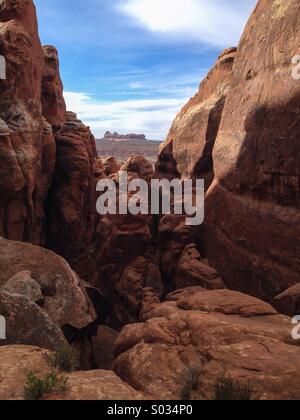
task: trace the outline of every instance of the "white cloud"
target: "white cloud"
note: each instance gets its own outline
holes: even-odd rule
[[[143,83],[139,82],[133,82],[129,84],[130,89],[137,90],[144,89],[145,87],[145,85]]]
[[[210,45],[214,45],[220,47],[225,47],[232,46],[238,43],[240,37],[248,17],[257,0],[150,0],[126,0],[118,4],[118,9],[132,18],[135,22],[153,32],[164,34],[175,38],[181,37],[186,40],[195,39]]]
[[[90,126],[94,134],[98,138],[102,138],[105,131],[117,131],[121,133],[138,132],[145,133],[149,139],[159,140],[163,140],[167,133],[177,113],[186,102],[186,98],[176,99],[145,99],[129,100],[105,103],[95,101],[92,96],[86,93],[72,92],[65,92],[65,98],[67,103],[68,109],[77,113],[80,119]]]

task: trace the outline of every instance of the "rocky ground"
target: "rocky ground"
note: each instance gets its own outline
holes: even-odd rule
[[[292,78],[291,58],[299,52],[300,31],[299,27],[300,9],[297,0],[260,0],[246,27],[239,46],[223,52],[195,95],[177,116],[166,141],[161,147],[155,169],[143,156],[134,156],[121,164],[115,158],[99,159],[93,134],[65,105],[57,50],[51,46],[42,47],[39,40],[35,10],[32,0],[0,0],[0,45],[7,62],[7,79],[0,82],[0,313],[7,321],[7,338],[0,341],[0,399],[22,399],[28,396],[28,383],[41,387],[40,379],[57,384],[39,397],[46,399],[215,399],[218,383],[235,384],[235,393],[257,399],[300,399],[299,341],[292,338],[292,316],[299,314],[300,302],[299,276],[300,270],[299,131],[300,83]],[[119,170],[128,172],[130,179],[141,178],[149,183],[152,178],[204,178],[206,183],[206,212],[204,225],[197,228],[186,226],[184,216],[109,215],[100,217],[96,211],[96,183],[103,178],[113,179],[118,187]],[[54,357],[72,356],[72,348],[78,356],[78,364],[74,372],[49,362]]]

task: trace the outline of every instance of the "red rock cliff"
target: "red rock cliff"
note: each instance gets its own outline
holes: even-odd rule
[[[96,179],[103,173],[98,161],[94,139],[89,129],[82,124],[73,113],[67,113],[63,93],[63,87],[59,73],[59,63],[57,50],[50,46],[42,47],[39,39],[35,8],[32,0],[0,1],[0,53],[5,57],[7,66],[7,79],[0,82],[0,235],[13,240],[26,241],[41,245],[45,244],[67,258],[73,266],[84,278],[88,279],[94,274],[90,264],[93,252],[93,240],[96,223],[95,190]],[[43,214],[46,207],[47,215]]]
[[[292,78],[292,57],[299,53],[300,32],[299,25],[300,10],[298,0],[278,0],[273,2],[260,0],[244,32],[236,54],[231,50],[220,57],[216,65],[201,85],[199,93],[186,105],[176,119],[161,152],[157,166],[158,176],[175,176],[204,178],[209,189],[206,198],[206,218],[204,235],[198,235],[198,242],[212,265],[216,267],[229,287],[268,299],[299,281],[300,263],[300,211],[299,177],[300,171],[299,134],[300,83]]]
[[[0,235],[5,236],[10,239],[28,241],[40,244],[44,243],[45,237],[44,224],[45,220],[43,207],[52,177],[55,159],[55,144],[51,128],[43,117],[41,103],[41,81],[44,71],[44,58],[38,35],[35,9],[32,1],[21,0],[17,1],[8,1],[1,1],[0,8],[0,52],[5,57],[7,78],[0,81],[0,231]]]
[[[270,298],[299,281],[300,263],[300,191],[299,186],[300,162],[299,143],[300,121],[300,83],[292,78],[292,56],[299,54],[300,36],[299,20],[300,16],[299,2],[294,0],[279,0],[272,2],[260,0],[243,34],[235,61],[230,90],[228,94],[213,154],[215,180],[206,197],[206,245],[208,257],[217,267],[230,287],[266,298]]]

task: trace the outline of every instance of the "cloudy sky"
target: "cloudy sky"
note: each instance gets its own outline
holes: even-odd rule
[[[237,44],[247,19],[255,5],[256,0],[83,0],[35,0],[38,13],[41,39],[44,44],[53,44],[59,49],[62,75],[68,108],[76,112],[84,122],[90,126],[97,137],[101,137],[106,130],[122,132],[143,132],[151,139],[163,140],[166,135],[173,119],[186,100],[196,92],[200,82],[214,62],[222,49]]]

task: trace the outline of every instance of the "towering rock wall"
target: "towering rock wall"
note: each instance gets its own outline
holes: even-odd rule
[[[260,0],[248,23],[236,53],[232,50],[226,51],[201,85],[199,93],[183,109],[176,119],[161,152],[157,166],[157,175],[174,178],[177,172],[182,178],[191,177],[204,178],[208,189],[206,197],[204,234],[197,234],[199,249],[206,254],[211,264],[216,267],[229,287],[268,299],[299,281],[300,263],[300,201],[299,186],[300,162],[299,143],[300,83],[292,78],[292,56],[299,54],[300,37],[299,20],[299,2],[295,0]]]
[[[47,120],[52,126],[57,149],[54,177],[46,203],[47,211],[47,246],[66,258],[75,270],[86,280],[93,280],[96,271],[95,244],[94,238],[97,220],[96,207],[96,180],[102,176],[102,169],[99,165],[94,138],[89,129],[77,117],[75,113],[67,112],[63,94],[63,85],[60,77],[58,53],[54,46],[45,46],[43,50],[45,61],[45,70],[42,82],[42,96],[43,112]]]
[[[67,112],[67,121],[64,125],[54,128],[54,132],[57,148],[56,166],[52,185],[47,201],[47,217],[48,223],[47,246],[67,259],[75,270],[85,281],[92,280],[96,269],[96,261],[94,249],[95,243],[94,239],[97,221],[96,204],[96,181],[101,175],[101,170],[99,166],[95,148],[95,141],[89,129],[79,120],[74,113]]]
[[[229,286],[242,291],[269,298],[299,281],[300,265],[300,193],[299,185],[300,165],[299,141],[300,125],[300,82],[292,78],[292,57],[299,53],[300,43],[300,9],[298,0],[260,0],[248,23],[240,43],[235,61],[231,84],[213,154],[215,177],[214,183],[206,195],[206,246],[208,258],[218,267]]]
[[[87,280],[94,276],[95,268],[93,254],[94,234],[96,227],[96,181],[103,173],[98,161],[94,138],[88,127],[84,126],[73,113],[67,113],[59,71],[59,63],[57,50],[51,46],[42,47],[38,35],[38,29],[35,9],[32,0],[0,0],[0,54],[6,58],[7,80],[0,80],[0,235],[13,240],[26,241],[41,245],[46,245],[68,259],[74,268]]]
[[[39,39],[34,5],[31,0],[0,0],[0,53],[5,57],[7,79],[0,81],[0,234],[10,239],[28,241],[39,244],[44,243],[45,238],[43,205],[51,182],[55,160],[55,143],[51,128],[42,115],[41,96],[41,81],[44,71],[44,61],[42,49]]]

